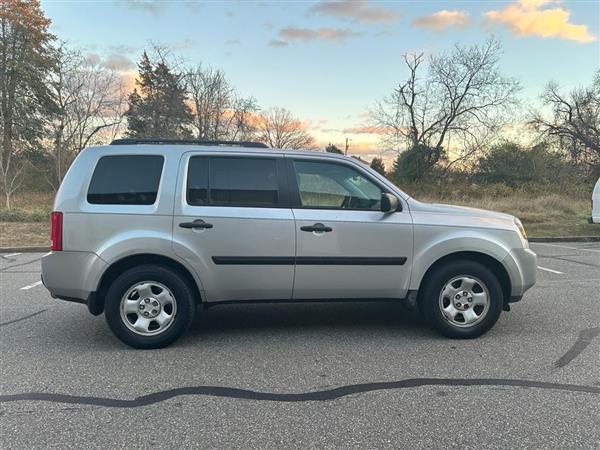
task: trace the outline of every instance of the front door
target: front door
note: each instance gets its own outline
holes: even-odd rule
[[[390,192],[387,188],[358,165],[350,162],[332,161],[301,156],[288,158],[288,166],[292,187],[296,194],[294,213],[297,233],[296,266],[293,299],[337,298],[404,298],[408,289],[413,248],[412,221],[408,210],[384,213],[380,211],[381,192]]]
[[[290,299],[293,285],[295,246],[295,231],[292,211],[287,204],[283,158],[279,156],[263,155],[250,156],[197,153],[189,153],[184,156],[180,165],[179,184],[173,224],[173,247],[176,254],[185,259],[198,273],[204,292],[205,301],[211,302],[218,301],[267,299]]]

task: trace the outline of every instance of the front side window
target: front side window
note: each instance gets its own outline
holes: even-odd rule
[[[190,157],[188,172],[187,199],[189,205],[242,206],[253,206],[262,207],[277,206],[279,199],[279,194],[276,159],[268,158],[205,157]]]
[[[382,192],[381,188],[353,168],[340,164],[334,163],[310,161],[302,161],[296,160],[294,166],[302,207],[309,208],[344,209],[365,210],[379,210]]]
[[[87,202],[93,204],[151,205],[155,203],[160,182],[164,158],[159,155],[117,155],[100,157],[92,176],[87,195]]]

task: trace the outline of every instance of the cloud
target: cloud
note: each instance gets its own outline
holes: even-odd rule
[[[145,12],[153,15],[157,15],[163,11],[164,2],[157,0],[126,0],[121,4],[125,4],[128,8]]]
[[[417,27],[426,28],[433,31],[440,32],[445,31],[449,28],[454,27],[467,27],[469,20],[468,13],[465,11],[451,10],[453,11],[441,10],[430,15],[418,17],[412,21],[412,25]]]
[[[343,131],[344,134],[384,134],[386,130],[380,127],[374,126],[365,125],[355,126],[356,127],[345,128]]]
[[[313,29],[305,28],[287,27],[280,30],[279,33],[280,40],[285,42],[294,41],[301,41],[306,42],[316,40],[343,41],[343,40],[360,35],[360,33],[348,29],[326,28]]]
[[[491,24],[499,24],[505,26],[518,36],[538,36],[544,38],[558,38],[566,40],[571,40],[582,43],[588,43],[598,40],[597,36],[591,33],[586,25],[578,25],[570,23],[570,11],[558,6],[549,8],[548,4],[556,2],[549,0],[543,0],[535,3],[522,0],[510,4],[499,10],[490,10],[485,13],[486,21]]]
[[[130,59],[123,55],[114,53],[111,54],[104,60],[103,65],[108,68],[112,70],[119,71],[125,71],[133,69],[137,66],[133,63]]]
[[[228,45],[239,45],[241,44],[241,40],[238,38],[232,38],[234,39],[229,39],[225,41],[225,44]]]
[[[273,39],[268,42],[268,45],[272,47],[279,48],[283,47],[288,46],[288,42],[286,41],[281,40],[277,39]]]
[[[330,15],[344,18],[348,18],[358,22],[376,23],[381,22],[392,22],[397,20],[401,17],[397,12],[383,7],[369,6],[368,0],[346,0],[342,1],[322,1],[308,9],[310,13]]]

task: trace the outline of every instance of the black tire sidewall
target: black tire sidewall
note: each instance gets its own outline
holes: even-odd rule
[[[105,300],[105,314],[108,325],[116,336],[124,343],[135,348],[151,349],[164,347],[170,344],[182,335],[192,322],[195,311],[195,303],[192,291],[186,281],[176,272],[169,268],[156,265],[145,265],[131,268],[116,278],[109,287]],[[156,281],[166,286],[174,295],[177,305],[177,312],[173,323],[162,333],[152,336],[141,336],[132,331],[123,323],[120,313],[120,304],[122,297],[131,286],[142,281]]]
[[[449,262],[445,265],[436,269],[428,278],[420,300],[420,305],[426,319],[436,330],[445,336],[460,339],[466,339],[478,337],[487,332],[497,321],[502,311],[503,305],[503,291],[498,279],[491,270],[478,262],[465,260]],[[439,305],[439,296],[444,285],[453,278],[461,275],[470,275],[482,281],[486,286],[490,294],[490,305],[487,313],[483,320],[468,328],[457,327],[450,324],[444,317]]]

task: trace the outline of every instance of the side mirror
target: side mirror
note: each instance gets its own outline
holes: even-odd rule
[[[398,210],[400,204],[399,200],[395,195],[387,193],[382,193],[381,198],[381,205],[380,207],[382,212],[386,213],[387,212],[394,212]]]

